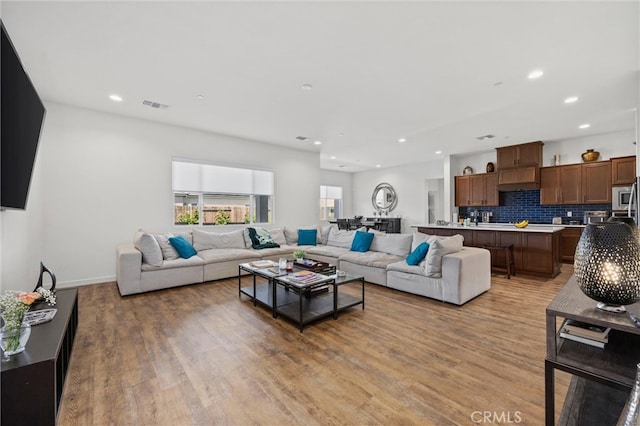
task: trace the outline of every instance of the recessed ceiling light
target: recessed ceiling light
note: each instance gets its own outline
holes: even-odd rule
[[[402,143],[406,142],[406,139],[405,138],[402,138],[398,139],[399,144],[400,143]]]
[[[493,83],[493,86],[499,86],[503,84],[503,82],[501,81],[497,81]]]
[[[380,164],[375,164],[377,165],[374,167],[379,168],[382,166]]]
[[[542,76],[545,73],[541,70],[534,70],[529,73],[528,76],[529,79],[536,79]]]
[[[579,126],[580,129],[585,129],[590,127],[590,124],[586,123]]]
[[[302,84],[301,89],[304,90],[308,91],[313,89],[313,85],[306,83],[304,84]]]
[[[441,150],[437,150],[436,152],[435,150],[435,154],[439,155],[443,153],[442,152]]]
[[[321,141],[317,140],[315,142],[314,140],[314,145],[321,145],[322,143]]]
[[[120,96],[115,94],[113,94],[108,97],[113,101],[120,102],[124,99]]]
[[[330,159],[335,160],[336,158],[336,156],[331,156]]]
[[[196,96],[197,99],[202,100],[206,97],[205,96],[200,94]]]
[[[572,96],[567,98],[564,100],[564,103],[575,103],[578,99],[578,97],[576,96]]]

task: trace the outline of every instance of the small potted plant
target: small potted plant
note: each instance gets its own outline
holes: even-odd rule
[[[293,255],[296,260],[296,262],[301,263],[306,255],[306,253],[304,250],[300,249],[293,251]]]

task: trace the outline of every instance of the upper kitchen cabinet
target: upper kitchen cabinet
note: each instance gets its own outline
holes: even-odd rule
[[[552,167],[545,167],[540,169],[540,205],[546,205],[573,204],[582,204],[582,165],[578,164],[570,165]]]
[[[628,156],[624,157],[611,158],[612,181],[612,185],[631,185],[634,183],[636,174],[636,156]]]
[[[582,164],[582,192],[583,204],[610,204],[612,200],[611,182],[612,176],[611,166],[612,167],[611,161],[602,161]]]
[[[501,191],[525,189],[536,189],[540,187],[540,179],[539,170],[542,160],[542,151],[543,143],[539,141],[522,144],[497,148],[498,188]]]
[[[499,200],[497,186],[497,175],[494,173],[481,174],[458,176],[455,177],[455,206],[499,206]]]
[[[541,166],[543,142],[539,141],[522,144],[496,148],[497,154],[497,169],[499,170],[517,167],[532,166]]]

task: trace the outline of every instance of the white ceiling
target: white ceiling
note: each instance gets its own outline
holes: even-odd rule
[[[536,140],[552,141],[635,128],[633,108],[638,106],[640,65],[639,2],[517,2],[382,2],[215,2],[153,1],[131,2],[1,2],[2,19],[42,99],[103,111],[320,152],[322,168],[351,172],[425,161],[451,154],[491,150],[495,147]],[[144,99],[169,105],[168,109],[155,109],[142,105]],[[528,72],[542,68],[545,74],[538,80],[527,80]],[[579,96],[579,102],[567,106],[562,100],[571,95]],[[115,92],[125,99],[117,104],[107,97]],[[479,142],[477,135],[495,134],[496,138]],[[310,92],[300,89],[305,82],[314,86]],[[577,129],[581,123],[591,123],[589,130]],[[301,143],[296,136],[307,136],[310,140]]]

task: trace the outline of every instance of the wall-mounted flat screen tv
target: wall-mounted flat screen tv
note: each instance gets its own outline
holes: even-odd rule
[[[2,22],[0,20],[1,34],[0,57],[0,77],[1,81],[0,90],[1,103],[0,111],[0,208],[25,209],[41,130],[46,110],[23,66]]]

